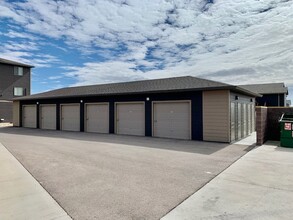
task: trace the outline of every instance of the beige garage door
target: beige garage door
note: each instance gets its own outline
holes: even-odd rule
[[[157,137],[161,137],[181,139],[191,139],[191,117],[190,102],[153,102],[153,136]]]
[[[40,128],[43,129],[51,129],[55,130],[56,128],[56,105],[40,105]]]
[[[109,133],[109,107],[108,103],[100,103],[98,104],[86,104],[86,119],[85,121],[86,125],[85,127],[87,132],[107,133]]]
[[[145,134],[145,116],[144,103],[116,103],[116,133],[119,134],[135,135],[144,136]]]
[[[63,104],[65,105],[61,105],[61,130],[72,131],[80,131],[80,105],[78,104]]]
[[[23,117],[23,127],[32,128],[36,128],[37,126],[37,110],[36,105],[24,105],[23,108],[23,113],[22,111]]]

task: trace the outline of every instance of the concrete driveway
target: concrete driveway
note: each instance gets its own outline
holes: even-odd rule
[[[75,219],[159,219],[212,179],[249,150],[249,145],[229,145],[225,144],[140,137],[95,134],[91,133],[67,132],[17,128],[0,128],[0,141],[23,165],[41,184],[65,210],[69,215]]]

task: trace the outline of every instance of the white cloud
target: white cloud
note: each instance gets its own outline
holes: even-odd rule
[[[1,14],[0,16],[6,18],[10,18],[16,21],[17,22],[22,22],[22,17],[18,14],[17,14],[13,8],[13,5],[11,5],[8,3],[4,1],[1,1],[0,4],[0,8]]]
[[[18,51],[34,51],[39,49],[36,43],[32,42],[17,43],[10,41],[5,44],[3,49],[5,50]]]
[[[20,38],[32,40],[37,40],[40,38],[33,35],[33,34],[18,32],[14,30],[8,30],[8,32],[6,33],[1,34],[3,35],[10,38]]]
[[[51,55],[44,54],[40,53],[36,54],[34,50],[37,50],[37,46],[32,45],[18,44],[7,44],[0,48],[1,59],[2,58],[12,60],[31,65],[41,68],[42,67],[50,67],[54,64],[57,64],[61,62],[58,58]]]
[[[64,77],[62,76],[58,75],[60,76],[52,76],[48,77],[49,80],[53,80],[62,79]]]
[[[140,0],[80,0],[69,1],[31,0],[27,2],[9,4],[5,1],[0,2],[1,17],[10,18],[31,32],[63,40],[71,47],[75,47],[82,51],[82,56],[98,53],[106,58],[106,62],[91,60],[81,66],[73,65],[65,69],[64,74],[70,77],[76,77],[79,84],[88,84],[148,78],[166,77],[182,75],[192,75],[205,77],[230,83],[250,83],[284,81],[290,85],[293,85],[292,69],[293,65],[293,33],[292,22],[293,18],[292,1],[278,0],[266,0],[262,1],[252,0],[227,0],[223,1],[215,0],[213,4],[208,4],[209,1],[203,0],[192,1],[188,0],[160,0],[156,1]],[[97,51],[97,47],[105,49]],[[124,49],[118,50],[121,45]]]
[[[74,86],[93,84],[97,84],[102,82],[105,83],[117,82],[133,80],[143,79],[142,72],[138,70],[133,70],[135,67],[135,65],[130,63],[125,62],[113,61],[114,62],[96,63],[86,63],[81,67],[63,67],[68,72],[63,75],[69,77],[73,77],[78,79],[78,83],[74,84]]]

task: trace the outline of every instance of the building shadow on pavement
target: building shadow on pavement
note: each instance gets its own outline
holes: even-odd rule
[[[208,155],[213,154],[228,147],[239,148],[237,149],[239,152],[240,145],[243,151],[247,152],[253,148],[254,146],[213,142],[209,142],[188,140],[169,139],[165,138],[128,136],[128,135],[107,134],[103,134],[82,132],[58,131],[54,130],[30,129],[30,128],[6,127],[2,127],[0,130],[0,143],[1,141],[1,135],[10,134],[20,136],[24,135],[26,136],[50,138],[65,139],[84,141],[120,144],[141,147],[155,148],[169,150]]]

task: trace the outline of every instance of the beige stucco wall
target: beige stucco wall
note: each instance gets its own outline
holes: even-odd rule
[[[19,113],[20,109],[20,105],[19,101],[13,101],[13,126],[19,127],[20,125],[20,117],[19,119],[20,111]]]
[[[220,90],[218,91],[204,91],[203,94],[203,141],[207,141],[230,142],[230,90]]]

